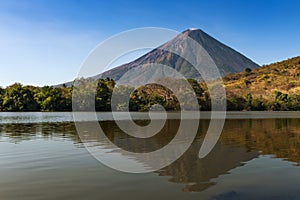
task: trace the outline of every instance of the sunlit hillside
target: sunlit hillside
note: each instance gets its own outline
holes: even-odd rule
[[[271,97],[274,91],[279,91],[284,93],[295,94],[300,94],[300,56],[294,58],[264,66],[247,72],[242,72],[234,74],[225,75],[224,80],[227,91],[230,92],[241,95],[245,95],[250,92],[254,97],[258,97],[261,95]]]

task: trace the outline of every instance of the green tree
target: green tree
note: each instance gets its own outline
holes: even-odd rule
[[[246,93],[245,100],[246,98],[245,107],[246,110],[251,110],[252,108],[252,102],[253,98],[251,94],[249,92],[247,95]]]
[[[3,111],[3,97],[5,89],[4,91],[4,89],[0,87],[0,111]]]
[[[252,70],[251,68],[247,68],[246,67],[245,72],[249,73],[253,71]]]
[[[268,110],[267,106],[268,108],[268,105],[267,100],[266,100],[261,97],[259,98],[253,98],[251,104],[251,110],[261,111],[266,110]]]
[[[227,97],[227,110],[229,110],[240,111],[244,109],[246,102],[247,101],[243,98],[236,96],[237,95],[233,95],[229,97]]]
[[[104,79],[99,79],[97,82],[96,92],[95,97],[95,106],[97,111],[107,111],[111,110],[111,98],[115,83],[114,81],[108,78]]]
[[[115,87],[113,91],[114,93],[114,98],[112,102],[113,102],[112,109],[115,111],[124,111],[128,109],[128,107],[130,111],[131,110],[131,106],[133,106],[132,104],[130,105],[131,94],[134,90],[134,87],[125,85],[119,85]],[[111,101],[111,99],[108,100]]]
[[[39,110],[39,106],[37,102],[35,101],[33,92],[28,88],[30,87],[23,87],[20,83],[16,83],[6,88],[3,95],[2,105],[2,109],[5,111],[37,111]]]
[[[284,111],[289,110],[289,106],[288,106],[290,99],[288,95],[288,94],[283,93],[279,91],[275,91],[273,92],[275,100],[275,102],[274,100],[273,110],[277,110]]]
[[[40,104],[41,111],[70,111],[71,109],[71,89],[63,88],[56,88],[52,86],[45,86],[40,89],[40,90],[35,96],[36,101]]]

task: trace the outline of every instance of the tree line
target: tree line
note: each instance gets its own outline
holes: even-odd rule
[[[114,106],[113,110],[124,111],[128,106],[130,111],[147,111],[156,106],[161,105],[165,110],[174,111],[182,109],[191,110],[195,109],[189,103],[191,92],[181,87],[180,80],[176,80],[173,84],[178,84],[178,90],[182,96],[186,97],[185,104],[180,103],[172,91],[158,84],[145,85],[135,90],[132,86],[118,85],[117,87],[114,80],[108,78],[97,80],[96,84],[92,81],[80,80],[86,81],[85,86],[81,89],[80,93],[83,97],[91,94],[91,89],[95,89],[95,111],[111,111],[112,91],[125,99],[130,94],[130,101],[128,102],[119,97],[119,101]],[[64,85],[62,87],[44,86],[45,87],[23,86],[19,82],[5,88],[0,88],[0,111],[14,112],[29,111],[72,111],[72,94],[74,90],[74,86],[68,87]],[[237,96],[231,95],[227,97],[227,110],[251,110],[298,111],[300,110],[300,95],[294,94],[287,94],[276,90],[271,97],[265,97],[261,96],[257,98],[250,94],[243,96]],[[192,79],[187,79],[197,97],[200,110],[210,110],[211,108],[209,93],[204,85]],[[76,100],[84,104],[83,99],[77,98]]]

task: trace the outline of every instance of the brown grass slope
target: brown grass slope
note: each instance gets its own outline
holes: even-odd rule
[[[262,97],[270,100],[273,96],[274,92],[277,91],[288,94],[300,94],[300,56],[268,65],[263,66],[260,68],[252,69],[252,72],[242,72],[234,74],[227,74],[223,79],[227,94],[229,97],[233,95],[240,97],[245,97],[245,95],[250,94],[256,98]]]

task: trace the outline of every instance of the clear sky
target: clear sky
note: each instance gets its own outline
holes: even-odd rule
[[[300,0],[252,0],[248,1],[240,0],[171,1],[167,0],[159,1],[154,0],[124,1],[111,0],[103,1],[97,0],[93,1],[69,0],[0,0],[0,86],[6,86],[18,81],[23,84],[44,85],[56,84],[75,79],[81,64],[93,48],[100,42],[113,35],[125,30],[142,27],[162,27],[182,31],[191,27],[201,29],[222,42],[244,54],[259,64],[265,64],[300,55]]]

